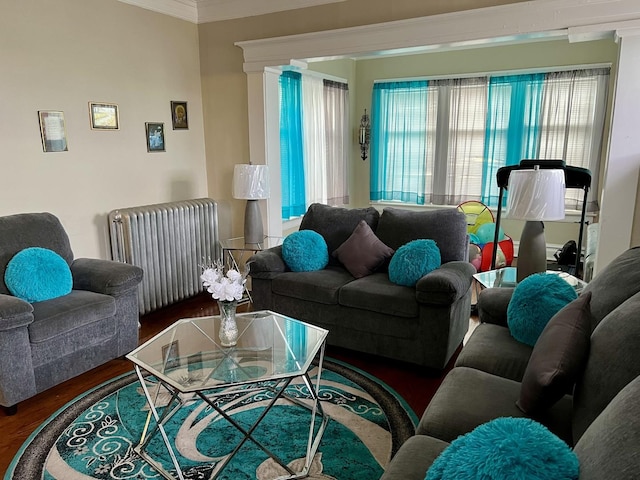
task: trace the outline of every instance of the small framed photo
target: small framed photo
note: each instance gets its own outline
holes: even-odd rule
[[[89,102],[90,118],[90,124],[92,129],[103,130],[119,130],[119,123],[118,106],[115,104]]]
[[[164,367],[164,371],[180,366],[179,343],[177,340],[163,346],[162,347],[162,355]]]
[[[164,123],[152,122],[146,122],[145,124],[147,147],[147,152],[164,152],[165,150]]]
[[[39,121],[43,151],[46,152],[59,152],[68,151],[66,129],[63,111],[38,111]]]
[[[187,102],[185,101],[171,101],[172,125],[174,130],[179,129],[188,129]]]

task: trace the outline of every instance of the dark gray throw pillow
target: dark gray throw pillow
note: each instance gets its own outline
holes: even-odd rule
[[[332,253],[333,257],[337,258],[355,278],[361,278],[371,274],[389,258],[394,254],[394,250],[389,247],[377,238],[375,234],[365,220],[361,220],[349,238]]]
[[[542,411],[552,406],[566,393],[570,393],[577,378],[585,366],[590,345],[592,315],[590,309],[591,292],[585,292],[575,300],[565,306],[551,318],[535,344],[522,380],[520,395],[516,404],[524,413],[531,414]]]

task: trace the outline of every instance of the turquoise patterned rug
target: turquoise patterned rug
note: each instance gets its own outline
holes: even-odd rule
[[[137,376],[131,373],[112,380],[79,397],[52,416],[26,441],[5,475],[5,480],[43,479],[83,480],[98,479],[123,480],[162,479],[161,475],[133,451],[148,417],[148,408]],[[310,479],[370,480],[379,478],[389,460],[402,443],[413,434],[418,419],[401,398],[387,386],[365,373],[338,361],[325,359],[319,395],[324,412],[331,417],[312,465]],[[186,405],[167,423],[170,438],[175,438],[174,446],[180,463],[187,479],[209,479],[216,464],[226,458],[242,438],[241,433],[222,418],[207,404],[199,400]],[[309,410],[285,400],[279,400],[255,430],[255,437],[296,471],[304,459],[309,427]],[[286,470],[272,460],[252,442],[247,441],[220,474],[219,479],[232,480],[273,480],[286,474]],[[247,429],[261,413],[268,399],[265,394],[254,394],[251,399],[224,398],[224,402],[233,402],[232,417]],[[161,461],[167,471],[176,473],[160,434],[156,435],[147,448],[152,457]],[[287,389],[288,395],[304,399],[308,395],[302,381],[294,381]],[[318,371],[315,367],[310,373],[313,381]]]

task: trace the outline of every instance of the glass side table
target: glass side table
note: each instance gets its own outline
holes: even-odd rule
[[[517,267],[505,267],[504,268],[477,273],[472,275],[481,289],[493,287],[515,287],[517,283],[516,279]],[[573,287],[579,294],[588,283],[568,273],[560,271],[547,270],[547,274],[557,274]]]
[[[269,236],[265,236],[263,242],[257,243],[246,243],[243,237],[237,237],[221,241],[223,261],[227,268],[233,268],[241,272],[241,266],[244,267],[249,257],[257,252],[281,245],[283,241],[283,237]],[[253,303],[249,289],[245,287],[245,296],[238,304]]]

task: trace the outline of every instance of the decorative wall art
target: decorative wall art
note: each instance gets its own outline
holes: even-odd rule
[[[57,152],[68,151],[66,129],[63,111],[44,111],[38,111],[42,144],[44,152]]]
[[[154,122],[146,122],[145,125],[147,145],[147,152],[165,152],[164,123]]]
[[[187,102],[185,101],[171,101],[172,123],[174,130],[179,129],[188,129]]]
[[[119,130],[119,123],[118,106],[115,104],[89,102],[90,118],[90,124],[92,129],[105,130]]]

